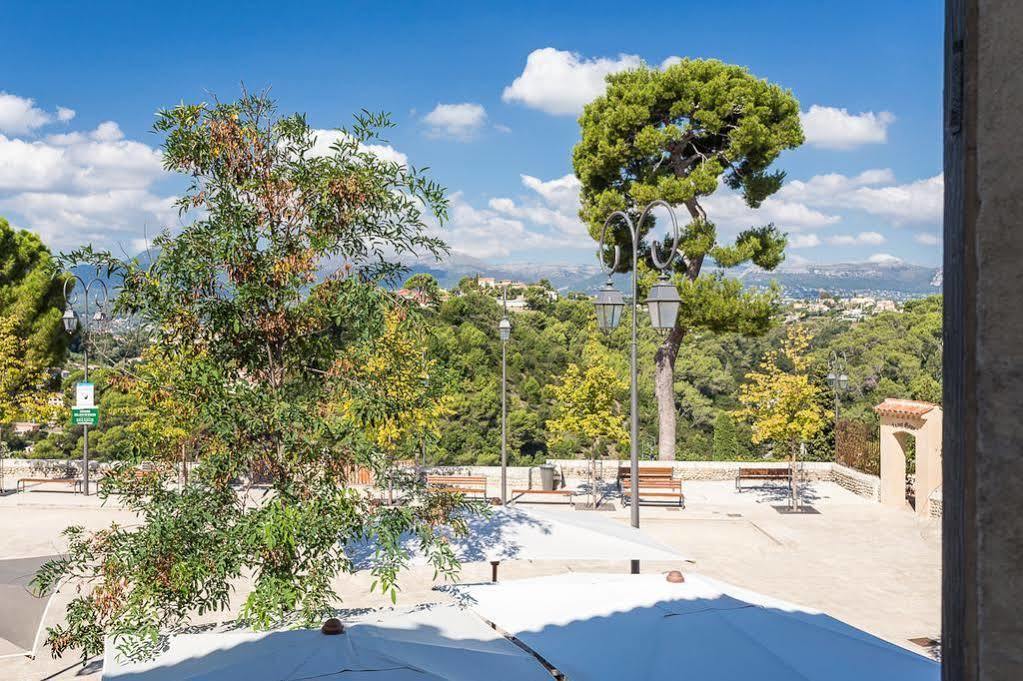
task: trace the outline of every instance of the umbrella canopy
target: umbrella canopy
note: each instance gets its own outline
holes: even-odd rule
[[[452,606],[424,606],[412,610],[374,614],[346,622],[345,633],[329,637],[316,630],[187,634],[172,636],[167,650],[153,661],[131,663],[120,659],[112,644],[106,646],[103,679],[113,681],[294,681],[315,679],[319,681],[467,681],[480,678],[480,670],[486,670],[487,681],[550,681],[550,675],[533,657],[500,635],[472,614]]]
[[[47,594],[41,597],[35,595],[29,588],[30,583],[38,570],[43,564],[56,557],[48,555],[44,556],[0,560],[0,657],[27,655],[34,655],[44,615],[49,603],[51,594]]]
[[[824,614],[698,575],[687,575],[684,584],[668,583],[663,575],[571,574],[490,584],[462,585],[455,587],[464,602],[479,615],[520,640],[573,681],[620,678],[637,679],[691,678],[706,681],[783,681],[938,681],[941,668],[936,662],[889,643]]]
[[[493,508],[489,516],[474,515],[468,519],[469,533],[464,537],[451,537],[451,544],[460,562],[516,560],[599,560],[616,561],[639,560],[678,561],[685,558],[676,551],[650,538],[640,530],[594,513],[529,509],[503,506]],[[368,566],[374,550],[372,543],[367,542],[348,547],[347,552],[358,568]],[[409,537],[405,546],[412,565],[424,565],[426,561],[413,538]]]

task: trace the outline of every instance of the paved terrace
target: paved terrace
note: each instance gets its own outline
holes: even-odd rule
[[[693,558],[690,564],[644,563],[643,572],[677,568],[701,572],[763,593],[816,608],[904,647],[922,652],[909,638],[938,638],[940,631],[940,530],[937,520],[918,521],[911,511],[883,507],[830,482],[814,482],[803,488],[803,497],[818,513],[796,515],[782,514],[775,508],[784,506],[787,490],[770,484],[736,493],[732,481],[693,481],[685,483],[687,509],[642,506],[642,524],[647,533]],[[0,497],[0,559],[54,553],[64,548],[60,532],[71,521],[96,529],[113,521],[129,523],[134,520],[126,511],[100,504],[98,498],[55,492],[31,492]],[[72,657],[53,661],[44,648],[37,659],[17,658],[0,660],[0,679],[100,679],[101,663],[94,660],[83,669]],[[628,571],[627,561],[619,563],[512,562],[501,565],[502,580],[567,571]],[[368,592],[370,580],[362,575],[349,575],[338,579],[338,591],[345,597],[345,608],[388,607],[389,599]],[[445,595],[432,590],[430,569],[411,570],[402,583],[399,605],[447,600]],[[59,619],[74,589],[66,588],[55,596],[44,624],[51,624]],[[462,581],[489,580],[489,564],[470,564],[463,566]],[[629,513],[614,500],[614,510],[602,512],[627,524]],[[230,612],[202,619],[210,623],[232,618]],[[247,586],[239,583],[235,607],[244,598]]]

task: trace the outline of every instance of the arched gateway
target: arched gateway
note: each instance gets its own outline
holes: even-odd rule
[[[930,516],[930,496],[941,484],[942,410],[938,405],[915,401],[889,398],[874,408],[880,419],[880,500],[882,504],[903,507],[906,502],[906,455],[904,446],[910,436],[915,438],[916,465],[915,486],[915,508],[917,516],[926,517]]]

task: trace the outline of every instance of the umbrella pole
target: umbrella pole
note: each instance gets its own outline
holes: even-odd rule
[[[492,582],[496,583],[498,580],[498,567],[501,561],[494,560],[490,562],[492,569]]]

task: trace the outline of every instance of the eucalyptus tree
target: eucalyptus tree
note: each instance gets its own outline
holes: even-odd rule
[[[798,102],[789,91],[752,75],[746,68],[713,60],[684,60],[662,69],[644,66],[608,76],[606,92],[585,107],[580,121],[581,139],[573,151],[574,170],[582,185],[580,214],[594,239],[599,239],[606,219],[615,211],[625,211],[637,221],[644,206],[658,198],[685,209],[691,219],[681,234],[680,255],[674,265],[675,280],[682,290],[683,306],[674,328],[666,336],[655,355],[655,377],[659,419],[658,450],[660,459],[674,459],[676,414],[674,390],[674,364],[686,332],[701,328],[722,331],[759,332],[768,326],[774,307],[770,296],[750,294],[721,277],[700,278],[707,257],[726,268],[749,262],[770,270],[782,262],[787,238],[772,225],[755,226],[740,232],[732,243],[720,244],[714,221],[703,202],[723,185],[739,194],[749,207],[756,208],[783,185],[784,172],[769,169],[781,152],[803,143]],[[609,241],[629,250],[632,237],[627,227],[619,222],[611,225]],[[656,225],[652,216],[636,228],[642,241]],[[632,268],[627,257],[619,267]],[[640,244],[644,257],[651,247]]]
[[[315,133],[301,115],[279,115],[267,97],[247,94],[235,102],[180,105],[159,113],[154,130],[162,136],[165,168],[183,174],[189,184],[177,207],[195,219],[156,238],[154,263],[123,262],[87,247],[69,255],[70,263],[87,263],[124,283],[115,306],[156,329],[153,349],[174,371],[135,371],[134,381],[152,381],[155,416],[174,411],[174,429],[188,435],[196,461],[185,483],[176,476],[181,437],[141,438],[133,457],[104,478],[101,495],[119,494],[121,502],[139,516],[138,525],[114,525],[97,532],[69,527],[67,553],[42,568],[35,585],[46,590],[68,577],[80,587],[63,623],[48,630],[48,642],[55,655],[76,647],[86,656],[100,652],[108,635],[131,657],[151,653],[161,632],[186,624],[192,614],[225,609],[238,585],[250,585],[240,617],[256,627],[270,627],[295,615],[312,622],[336,605],[334,577],[353,568],[349,547],[375,539],[374,575],[378,586],[395,597],[398,571],[406,562],[398,538],[412,532],[437,570],[448,576],[458,568],[452,553],[436,532],[438,524],[464,531],[460,498],[427,494],[408,478],[398,504],[379,504],[346,484],[352,465],[372,466],[382,477],[392,456],[381,450],[379,432],[407,409],[409,398],[391,399],[387,381],[367,380],[361,364],[368,346],[387,332],[396,301],[375,281],[400,269],[387,259],[407,252],[439,252],[444,244],[429,235],[425,210],[444,220],[447,206],[443,189],[419,170],[374,156],[367,143],[391,124],[386,116],[362,113],[325,154],[314,153]],[[323,276],[327,264],[340,265],[333,275]],[[255,495],[254,483],[263,482],[268,489]]]

